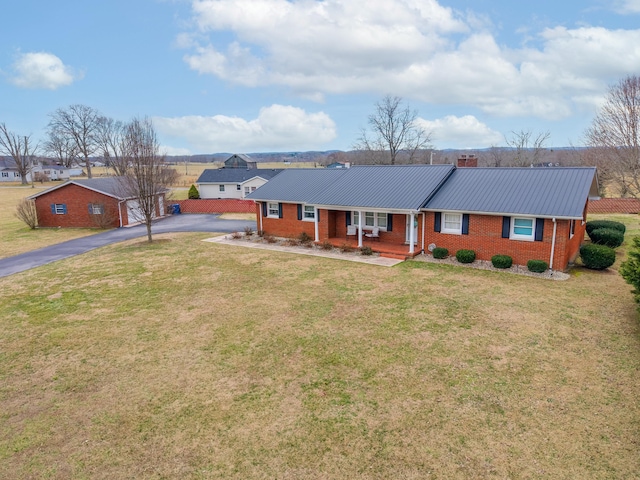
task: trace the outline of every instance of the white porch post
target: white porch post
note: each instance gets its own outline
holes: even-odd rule
[[[319,242],[319,232],[318,213],[318,208],[314,206],[314,228],[315,238],[315,242]]]
[[[415,234],[415,230],[414,226],[415,216],[414,212],[410,212],[409,231],[409,253],[414,253]]]
[[[363,243],[363,233],[362,229],[363,219],[363,213],[362,211],[358,211],[358,217],[359,221],[358,230],[358,247],[362,249]]]

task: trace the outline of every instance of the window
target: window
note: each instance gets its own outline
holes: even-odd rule
[[[236,187],[237,191],[241,191],[241,185],[239,184],[238,183]]]
[[[255,187],[251,187],[251,192],[254,192],[255,191],[257,187],[253,186]]]
[[[250,193],[250,187],[246,186],[244,188],[244,194],[247,195]]]
[[[9,173],[7,172],[2,172],[2,177],[6,177],[7,178],[9,177]]]
[[[54,204],[52,209],[54,214],[59,215],[66,214],[67,212],[66,204]]]
[[[303,220],[314,220],[315,218],[315,210],[314,206],[305,205],[303,208]]]
[[[91,203],[90,205],[89,203],[89,213],[95,215],[100,215],[104,213],[104,205],[102,204],[95,204]]]
[[[270,202],[268,204],[268,216],[271,217],[279,217],[279,207],[278,203],[274,203]]]
[[[220,184],[219,187],[219,192],[225,192],[225,186],[224,184]]]
[[[387,229],[387,214],[379,212],[364,212],[364,220],[363,229],[371,229],[374,227],[378,227],[382,229]],[[359,214],[357,210],[352,213],[352,224],[358,226],[359,224]]]
[[[442,233],[455,234],[462,234],[462,214],[454,213],[443,213],[443,224],[441,230]]]
[[[535,224],[535,219],[531,218],[523,218],[513,217],[511,225],[510,239],[527,240],[534,240]]]

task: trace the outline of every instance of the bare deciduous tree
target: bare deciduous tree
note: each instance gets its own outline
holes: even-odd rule
[[[540,164],[547,155],[548,151],[545,145],[550,136],[550,131],[541,132],[534,136],[533,132],[529,130],[522,130],[518,132],[511,132],[511,136],[505,139],[507,146],[511,149],[509,162],[511,166],[522,167],[528,167]]]
[[[44,145],[45,151],[59,162],[66,167],[71,167],[78,158],[78,151],[74,141],[68,137],[62,135],[55,131],[51,130],[48,133],[48,138]]]
[[[21,184],[27,185],[27,176],[33,165],[33,157],[38,147],[30,145],[30,136],[21,136],[9,130],[4,123],[0,123],[0,153],[12,158],[21,177]]]
[[[589,146],[597,148],[603,159],[608,165],[612,181],[617,184],[621,196],[640,197],[640,76],[632,75],[622,79],[616,84],[610,86],[604,103],[586,132],[586,142]]]
[[[165,193],[169,184],[175,179],[176,171],[165,166],[165,157],[159,153],[159,145],[154,127],[151,120],[147,118],[142,119],[136,118],[125,126],[124,145],[124,155],[130,167],[127,175],[122,177],[123,193],[124,198],[134,198],[138,204],[138,212],[146,224],[148,241],[152,243],[152,234],[151,230],[152,220],[155,216],[158,196]]]
[[[34,200],[23,198],[17,205],[15,214],[17,218],[23,222],[31,229],[35,229],[37,225],[37,214]]]
[[[368,117],[370,132],[363,128],[355,148],[367,153],[371,163],[382,163],[394,165],[398,160],[399,154],[404,154],[406,163],[414,163],[420,151],[431,147],[430,143],[431,133],[426,131],[417,124],[417,111],[404,104],[401,97],[387,95],[380,101],[375,104],[375,112]]]
[[[92,178],[90,157],[98,151],[99,145],[97,136],[98,132],[100,115],[98,111],[90,107],[78,104],[74,104],[64,109],[60,108],[50,115],[51,118],[48,127],[50,136],[55,135],[68,139],[77,150],[79,156],[84,162],[88,177]]]
[[[99,117],[98,122],[97,139],[101,152],[106,165],[112,168],[117,176],[127,175],[128,165],[127,159],[124,154],[125,142],[125,125],[121,122],[108,117]]]

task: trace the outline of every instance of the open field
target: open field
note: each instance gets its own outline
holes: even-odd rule
[[[3,207],[0,211],[0,258],[4,258],[83,236],[94,234],[101,230],[87,229],[41,229],[31,230],[15,216],[16,207],[20,200],[37,192],[56,184],[51,183],[43,187],[14,187],[0,186],[0,199]]]
[[[0,280],[0,478],[350,478],[550,478],[636,478],[640,467],[638,444],[640,437],[640,327],[630,288],[615,271],[594,272],[576,268],[568,281],[553,281],[412,261],[390,268],[201,242],[203,234],[161,235],[153,246],[136,240]],[[640,231],[637,217],[623,217],[637,235]]]

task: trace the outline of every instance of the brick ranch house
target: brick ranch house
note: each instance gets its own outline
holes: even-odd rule
[[[139,209],[138,200],[122,194],[124,190],[122,177],[108,177],[104,178],[82,179],[72,180],[43,191],[29,197],[35,201],[39,227],[73,227],[78,228],[89,227],[121,227],[141,222],[145,220]],[[155,204],[156,208],[155,217],[165,216],[165,193],[159,193],[156,197]]]
[[[575,258],[584,239],[587,206],[589,198],[597,196],[597,176],[594,168],[457,168],[452,165],[404,165],[400,166],[356,166],[346,169],[313,169],[285,170],[247,197],[255,201],[258,228],[268,234],[293,238],[305,232],[317,242],[329,241],[336,246],[348,241],[360,247],[365,244],[382,253],[400,251],[407,257],[432,250],[435,246],[447,248],[452,255],[461,248],[474,250],[479,260],[489,260],[496,254],[511,255],[515,264],[523,265],[532,259],[545,260],[554,270],[565,270]]]

